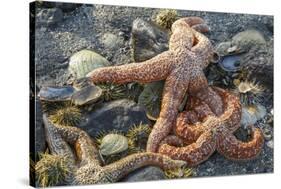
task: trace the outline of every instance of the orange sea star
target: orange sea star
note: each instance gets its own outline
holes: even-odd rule
[[[240,141],[232,134],[240,127],[241,113],[241,107],[239,99],[235,96],[224,90],[215,87],[215,91],[222,97],[224,105],[224,111],[222,115],[218,116],[214,115],[208,106],[204,103],[199,104],[195,103],[191,105],[191,111],[181,112],[177,119],[177,123],[174,131],[176,136],[171,135],[165,138],[161,143],[159,149],[159,153],[165,154],[174,159],[182,160],[186,161],[189,166],[194,166],[208,159],[211,154],[216,150],[225,157],[232,160],[247,160],[256,157],[260,152],[262,148],[264,139],[260,129],[252,127],[252,137],[251,141],[245,142]]]
[[[210,88],[208,86],[207,80],[203,72],[204,69],[214,57],[215,53],[211,44],[207,37],[200,33],[208,31],[208,27],[201,18],[195,17],[189,17],[185,18],[182,18],[174,22],[171,29],[172,33],[169,42],[169,50],[162,53],[149,60],[139,63],[133,63],[119,66],[115,66],[95,69],[87,75],[95,83],[103,82],[124,83],[135,81],[144,83],[166,79],[165,83],[162,98],[161,112],[157,120],[149,137],[147,145],[147,151],[152,152],[156,152],[159,146],[159,144],[170,132],[175,124],[178,113],[178,109],[186,93],[193,95],[207,103],[215,114],[218,115],[222,113],[222,102],[219,96]]]

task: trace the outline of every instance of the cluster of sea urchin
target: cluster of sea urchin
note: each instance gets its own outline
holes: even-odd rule
[[[53,123],[61,125],[70,126],[76,126],[80,123],[82,115],[80,109],[75,106],[66,106],[55,110],[50,113],[49,118]]]
[[[126,98],[127,89],[125,85],[120,85],[109,83],[111,84],[99,84],[98,86],[102,89],[102,93],[103,93],[102,97],[104,101],[109,101],[119,99]]]
[[[40,155],[41,159],[36,163],[35,167],[35,171],[38,182],[41,187],[54,186],[64,181],[70,172],[69,168],[67,166],[66,158],[58,155],[53,155],[45,153]]]
[[[146,147],[146,143],[148,139],[148,137],[152,129],[148,126],[150,125],[140,123],[139,125],[135,125],[130,128],[126,135],[128,139],[129,152],[130,154],[140,152],[144,152]]]
[[[173,23],[177,20],[178,16],[178,14],[176,10],[168,9],[163,9],[165,10],[160,10],[156,16],[155,20],[156,24],[163,28],[168,29],[170,29]]]
[[[164,172],[166,177],[166,178],[171,179],[182,178],[186,178],[192,176],[193,172],[193,170],[189,168],[185,167],[184,168],[180,168],[167,170]]]

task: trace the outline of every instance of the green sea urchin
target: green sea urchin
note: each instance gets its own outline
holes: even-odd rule
[[[53,123],[61,125],[72,126],[76,126],[80,123],[82,115],[80,109],[74,106],[64,106],[66,107],[62,107],[56,110],[51,112],[49,116],[49,118]]]
[[[172,24],[177,20],[178,16],[178,14],[176,10],[168,9],[163,9],[165,10],[160,10],[156,16],[155,20],[156,24],[163,28],[167,29],[171,29]]]
[[[45,153],[40,155],[41,157],[40,161],[37,162],[35,166],[35,170],[37,178],[41,187],[54,186],[64,181],[64,180],[70,172],[70,171],[67,166],[66,158],[62,156],[57,155],[53,155]]]
[[[132,126],[129,130],[126,135],[128,139],[129,153],[131,153],[144,152],[146,147],[146,143],[148,139],[148,137],[152,129],[146,124],[144,124],[140,123],[142,124]]]
[[[167,170],[164,172],[166,177],[169,179],[184,178],[191,177],[193,173],[193,170],[189,168],[185,167],[184,168],[180,168]]]
[[[102,90],[102,97],[104,101],[109,101],[119,99],[126,98],[126,96],[127,90],[126,85],[107,84],[100,84],[98,85]]]

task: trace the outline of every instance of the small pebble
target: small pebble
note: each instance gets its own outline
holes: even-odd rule
[[[271,141],[269,141],[266,143],[267,147],[271,148],[272,150],[274,147],[274,143],[272,139]]]

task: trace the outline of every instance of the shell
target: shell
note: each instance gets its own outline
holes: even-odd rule
[[[243,126],[254,125],[258,120],[263,119],[266,114],[266,110],[264,106],[256,104],[258,105],[244,106],[242,108],[242,114],[241,123]]]
[[[239,52],[245,52],[249,51],[252,47],[260,46],[261,45],[265,45],[266,43],[266,42],[263,36],[259,31],[255,30],[246,30],[244,31],[239,33],[235,35],[232,39],[232,46],[237,46]]]
[[[100,147],[100,153],[103,155],[107,156],[119,153],[124,151],[128,149],[128,141],[126,137],[122,135],[118,134],[108,134],[102,139]]]
[[[71,98],[74,104],[79,106],[96,102],[97,101],[101,98],[102,94],[102,89],[100,87],[92,85],[88,85],[90,86],[87,86],[78,91],[73,94],[72,98]]]
[[[162,93],[164,85],[164,82],[162,81],[156,81],[158,82],[153,82],[145,85],[143,92],[140,95],[138,99],[138,103],[139,105],[144,107],[148,118],[152,120],[156,120],[158,118],[160,111],[161,105]]]
[[[231,42],[229,41],[225,42],[223,42],[219,44],[216,48],[216,52],[217,52],[219,56],[224,56],[229,54],[229,50],[227,49],[231,48]]]
[[[55,86],[53,87],[42,87],[40,91],[39,92],[38,96],[40,99],[41,100],[55,102],[62,101],[66,101],[70,100],[75,90],[72,86],[65,86],[61,87]]]
[[[76,79],[79,79],[85,77],[91,71],[97,68],[102,67],[108,66],[111,64],[106,59],[97,53],[93,51],[85,49],[78,52],[71,56],[69,64],[69,73],[73,75]]]
[[[219,61],[219,66],[224,70],[228,72],[234,72],[239,70],[240,69],[241,59],[241,55],[237,54],[233,54],[235,55],[228,55],[221,58],[221,61]]]

